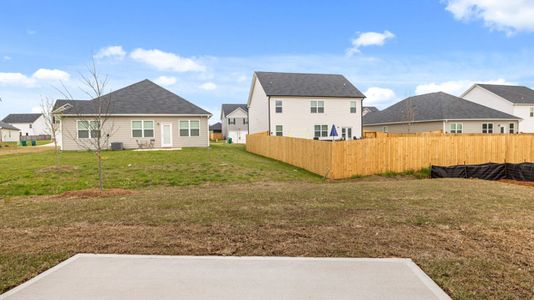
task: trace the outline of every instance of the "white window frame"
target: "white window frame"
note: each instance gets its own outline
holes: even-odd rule
[[[283,136],[283,125],[275,125],[275,136]],[[281,131],[278,131],[278,129],[280,126]],[[278,134],[279,132],[280,134],[280,135]]]
[[[282,100],[275,100],[275,113],[283,113],[283,104]],[[278,108],[280,108],[280,111],[278,111]]]
[[[179,120],[178,123],[178,133],[180,137],[199,137],[200,135],[200,129],[201,125],[200,124],[200,120]],[[194,122],[198,122],[198,128],[199,134],[194,136],[191,135],[191,123]],[[181,122],[187,122],[188,126],[188,135],[182,135],[181,132],[182,131]]]
[[[156,123],[154,120],[131,120],[131,129],[130,134],[131,132],[131,138],[155,138],[155,127]],[[133,122],[141,122],[141,129],[142,133],[141,137],[134,137],[133,134],[133,130],[134,130],[133,126]],[[144,123],[145,121],[148,122],[152,122],[153,126],[152,129],[153,133],[152,137],[146,137],[145,134],[145,130]],[[140,129],[135,129],[138,130]]]
[[[494,132],[493,127],[494,129],[494,124],[492,123],[482,123],[482,133],[487,134],[493,134]],[[484,129],[484,126],[486,126],[486,129]],[[490,126],[491,124],[491,128],[490,130]],[[484,132],[485,131],[487,132]]]
[[[389,131],[388,126],[383,126],[383,131],[384,133],[388,133]]]
[[[328,137],[328,125],[322,124],[315,124],[313,128],[314,132],[314,138],[317,138]],[[316,129],[317,126],[319,126],[319,136],[316,136],[315,133],[317,132]],[[326,129],[326,130],[323,129],[327,128]]]
[[[92,139],[97,138],[92,136],[91,124],[91,122],[99,122],[95,120],[76,120],[76,138],[84,140],[85,139]],[[88,133],[88,137],[86,138],[80,138],[79,135],[79,122],[88,122],[88,127],[87,129]],[[100,136],[101,134],[101,128],[97,131],[100,131]]]
[[[310,113],[315,114],[315,113],[320,114],[324,113],[324,100],[311,100],[310,103]],[[319,110],[323,109],[322,110],[322,111]]]
[[[357,101],[350,101],[350,108],[349,112],[354,114],[357,113]],[[354,108],[354,112],[353,110]]]
[[[236,123],[236,119],[234,118],[228,118],[228,125],[235,125]]]
[[[463,123],[450,123],[449,127],[449,131],[450,133],[459,134],[463,133]],[[458,129],[458,125],[460,125],[461,129],[459,131]],[[453,128],[453,124],[455,127],[454,131]]]
[[[351,140],[353,137],[352,131],[352,127],[342,127],[341,130],[341,137],[345,139],[346,140]],[[343,137],[343,132],[345,132],[345,137]],[[348,136],[349,131],[350,129],[350,136]]]

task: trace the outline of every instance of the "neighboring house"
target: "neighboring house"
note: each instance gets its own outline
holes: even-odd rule
[[[271,72],[255,72],[253,78],[248,100],[249,122],[249,133],[267,132],[271,135],[284,136],[312,139],[329,139],[332,126],[336,126],[339,137],[349,139],[362,137],[362,101],[365,97],[357,88],[342,75],[328,74],[279,73]]]
[[[534,133],[534,90],[524,86],[499,85],[483,84],[476,84],[463,93],[461,97],[468,100],[521,118],[522,120],[519,124],[519,128],[518,132],[530,133]]]
[[[383,110],[366,115],[363,119],[365,131],[370,131],[396,133],[410,133],[440,131],[447,133],[516,133],[520,118],[458,97],[441,92],[433,93],[410,97],[395,104]]]
[[[375,112],[379,111],[378,108],[377,108],[373,106],[364,106],[362,109],[362,116],[364,116],[368,114],[368,113]]]
[[[214,124],[209,126],[210,135],[210,139],[213,140],[221,140],[223,139],[222,130],[222,126],[221,122],[218,122]]]
[[[246,104],[222,104],[221,114],[222,132],[224,139],[228,139],[231,138],[233,143],[246,143],[246,136],[248,133],[248,109]]]
[[[109,143],[118,142],[123,143],[124,148],[129,149],[143,147],[166,148],[189,147],[209,147],[209,132],[208,119],[212,117],[210,113],[152,82],[148,80],[142,81],[102,96],[99,100],[57,100],[54,107],[54,114],[61,119],[60,136],[62,150],[82,150],[89,141],[99,134],[98,125],[94,120],[97,115],[98,101],[105,104],[100,106],[106,108],[108,121],[102,126],[102,131],[110,133]]]
[[[27,114],[23,113],[18,114],[10,114],[1,121],[10,124],[20,129],[20,134],[23,136],[49,135],[47,128],[45,119],[43,114],[37,113],[29,113]]]
[[[19,136],[20,136],[19,132],[20,130],[12,125],[9,124],[4,122],[0,121],[0,142],[15,142],[19,141]]]

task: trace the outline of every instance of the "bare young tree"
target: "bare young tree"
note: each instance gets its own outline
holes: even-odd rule
[[[60,150],[58,146],[58,140],[57,140],[59,133],[60,127],[61,111],[54,112],[54,102],[51,98],[47,97],[41,97],[41,109],[45,122],[46,132],[50,135],[54,145],[56,161],[56,168],[59,168],[60,164]]]
[[[413,101],[414,100],[410,97],[405,101],[404,114],[405,121],[407,121],[408,127],[408,133],[411,133],[413,122],[414,124],[415,119],[415,115],[416,113]]]
[[[94,59],[88,69],[88,75],[81,75],[82,79],[82,85],[81,90],[92,100],[86,101],[75,101],[66,87],[62,84],[62,90],[60,90],[66,99],[72,101],[68,114],[76,114],[78,121],[76,132],[65,132],[69,137],[73,141],[81,148],[85,150],[94,152],[97,159],[99,184],[99,188],[102,192],[104,187],[103,160],[103,151],[109,149],[110,138],[115,131],[113,122],[110,117],[113,102],[108,88],[109,82],[108,76],[101,76],[97,71],[96,65]]]

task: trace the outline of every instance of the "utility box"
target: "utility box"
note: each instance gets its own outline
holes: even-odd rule
[[[123,147],[123,143],[121,142],[112,142],[111,145],[111,150],[116,151],[125,149]]]

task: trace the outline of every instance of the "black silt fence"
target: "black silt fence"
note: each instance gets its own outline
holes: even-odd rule
[[[505,163],[501,164],[493,163],[486,163],[488,164],[470,165],[442,166],[431,166],[431,178],[474,178],[488,180],[492,180],[509,179],[521,181],[534,181],[534,163],[521,163],[517,164]]]

